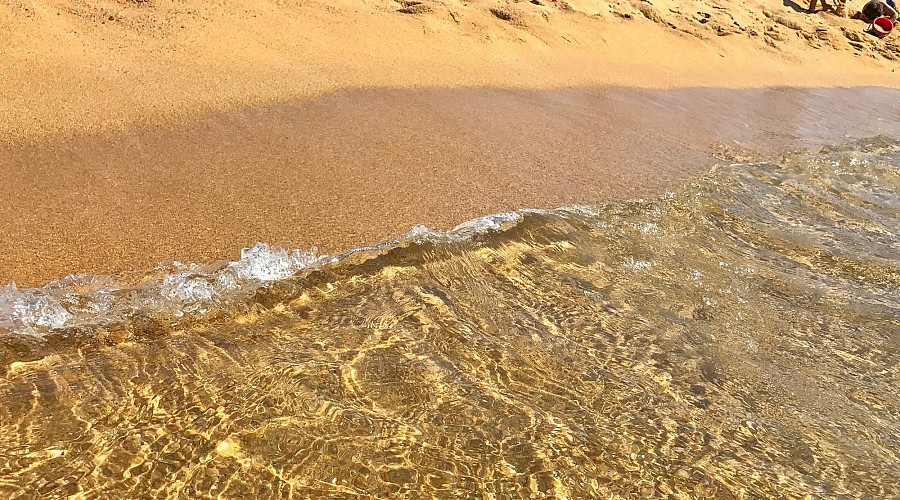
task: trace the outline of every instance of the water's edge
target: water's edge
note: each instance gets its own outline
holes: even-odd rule
[[[89,328],[118,322],[135,317],[151,317],[158,321],[176,323],[182,319],[198,317],[213,311],[223,311],[247,301],[274,283],[290,278],[304,277],[319,270],[327,274],[351,264],[358,265],[405,248],[466,242],[488,233],[505,231],[530,216],[565,217],[573,214],[591,217],[634,204],[661,203],[677,195],[674,191],[655,200],[612,203],[595,206],[574,205],[550,210],[525,208],[511,212],[482,216],[461,223],[449,231],[434,231],[420,224],[401,236],[375,245],[354,247],[336,255],[319,254],[317,248],[297,249],[283,244],[271,246],[260,242],[253,247],[242,249],[240,260],[196,263],[165,262],[149,272],[137,284],[119,285],[112,276],[70,275],[39,288],[18,288],[14,282],[0,288],[0,332],[38,336],[68,328]],[[824,147],[819,154],[838,156],[854,151],[871,152],[894,149],[897,141],[887,136],[876,136],[840,146]],[[710,172],[679,190],[677,194],[698,196],[721,168],[740,168],[745,164],[714,165]],[[815,157],[812,153],[801,153],[801,157]]]
[[[102,278],[76,277],[35,290],[3,289],[0,301],[6,323],[0,342],[0,496],[203,497],[512,497],[891,498],[900,495],[900,399],[900,146],[896,138],[878,137],[813,153],[787,154],[779,161],[725,164],[683,189],[657,199],[550,210],[524,210],[472,220],[446,233],[418,228],[392,241],[326,258],[311,252],[257,245],[233,263],[164,266],[135,287],[118,288]]]

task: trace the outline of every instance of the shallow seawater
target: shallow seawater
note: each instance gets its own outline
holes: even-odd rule
[[[201,266],[173,264],[153,272],[141,285],[118,288],[112,279],[76,275],[38,290],[0,288],[0,495],[11,498],[326,497],[671,497],[711,498],[900,497],[900,145],[892,139],[876,138],[844,147],[785,156],[781,161],[722,166],[681,191],[656,200],[545,211],[528,210],[475,220],[444,234],[419,228],[393,242],[332,258],[260,245],[246,251],[242,261]]]

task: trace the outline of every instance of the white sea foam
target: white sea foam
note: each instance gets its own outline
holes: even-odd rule
[[[23,333],[34,333],[38,330],[43,330],[63,327],[69,319],[70,315],[57,298],[40,290],[20,290],[13,283],[0,289],[0,328],[19,331]]]
[[[39,289],[18,289],[14,283],[0,289],[0,329],[20,334],[42,335],[59,328],[104,324],[121,320],[136,314],[162,315],[176,318],[226,307],[248,297],[267,284],[291,277],[301,271],[315,269],[353,255],[370,256],[406,244],[461,242],[486,232],[500,231],[516,224],[529,214],[560,214],[591,215],[596,212],[586,207],[574,206],[550,211],[529,209],[480,217],[462,223],[446,232],[432,230],[423,225],[416,225],[408,232],[393,240],[372,246],[354,248],[335,257],[319,255],[316,249],[303,250],[257,243],[254,247],[242,249],[240,260],[212,265],[172,263],[161,268],[162,274],[158,273],[136,285],[125,286],[108,277],[87,275],[71,276],[51,283]]]
[[[159,278],[149,279],[134,286],[125,287],[117,284],[110,278],[90,276],[72,276],[51,283],[41,289],[18,289],[14,283],[0,289],[0,328],[20,334],[40,335],[59,328],[112,322],[138,312],[170,315],[175,317],[206,312],[244,298],[271,282],[286,278],[304,269],[313,268],[331,262],[332,258],[319,256],[314,248],[307,251],[257,243],[254,247],[243,249],[239,260],[215,266],[173,263],[169,272]]]

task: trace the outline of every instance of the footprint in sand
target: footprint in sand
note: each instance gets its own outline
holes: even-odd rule
[[[404,7],[397,9],[397,12],[408,14],[420,14],[432,12],[433,8],[429,5],[425,4],[421,2],[404,0],[397,1]]]

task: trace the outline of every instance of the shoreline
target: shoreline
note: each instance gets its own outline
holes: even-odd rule
[[[526,208],[552,208],[579,203],[592,204],[659,195],[678,188],[723,159],[762,158],[796,148],[808,149],[881,134],[900,136],[900,124],[871,117],[871,106],[883,107],[885,118],[900,113],[900,91],[880,88],[822,89],[783,88],[731,90],[705,88],[657,91],[606,88],[533,91],[470,88],[456,89],[343,91],[291,104],[214,112],[166,126],[135,127],[123,132],[74,135],[64,140],[0,145],[6,179],[0,189],[0,211],[19,215],[4,222],[0,236],[0,283],[16,282],[19,287],[33,287],[69,274],[85,273],[118,276],[145,271],[162,261],[205,262],[236,259],[242,247],[287,242],[300,249],[315,246],[330,254],[391,239],[419,223],[441,231],[474,217]]]

